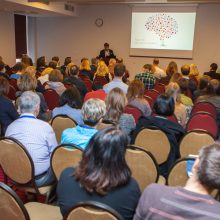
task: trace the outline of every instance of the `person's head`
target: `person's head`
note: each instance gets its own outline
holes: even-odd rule
[[[211,81],[210,79],[209,85],[207,87],[207,94],[212,95],[216,95],[218,90],[219,90],[219,86],[220,86],[219,80],[213,79]]]
[[[213,71],[217,71],[218,67],[218,66],[216,63],[212,63],[210,66],[210,70]]]
[[[35,115],[36,117],[39,113],[40,105],[40,98],[38,94],[34,92],[30,91],[26,91],[22,93],[22,94],[18,99],[18,109],[21,114],[24,113],[31,113]]]
[[[7,95],[9,92],[9,81],[4,77],[0,76],[0,96],[7,96]]]
[[[108,68],[104,61],[100,60],[98,63],[97,71],[95,72],[99,75],[100,74],[105,74],[109,73],[109,72]]]
[[[142,81],[138,80],[133,80],[129,85],[127,93],[127,99],[130,101],[136,98],[143,98],[145,90],[145,87]]]
[[[24,64],[20,62],[18,62],[13,66],[12,70],[13,68],[13,72],[18,73],[19,72],[24,73],[25,69],[26,68]]]
[[[91,64],[96,66],[98,61],[96,58],[92,58],[91,60]]]
[[[67,66],[66,70],[66,74],[70,76],[77,76],[79,72],[79,67],[76,65],[72,63],[69,63]]]
[[[127,99],[125,95],[121,89],[116,87],[117,88],[112,89],[107,96],[106,101],[106,107],[107,113],[105,117],[105,119],[113,122],[118,123],[119,120],[121,115],[123,114],[125,107],[127,104]]]
[[[84,123],[89,126],[94,127],[99,123],[106,113],[106,107],[105,102],[99,99],[89,99],[83,104],[82,109],[82,114]]]
[[[190,75],[197,76],[199,76],[199,72],[198,68],[196,64],[190,64]]]
[[[104,49],[107,50],[109,49],[109,44],[107,43],[104,44]]]
[[[55,69],[53,69],[49,75],[48,79],[50,80],[48,81],[55,82],[61,82],[63,80],[63,76],[59,70]]]
[[[35,77],[36,71],[36,70],[35,66],[28,66],[27,68],[26,66],[25,73],[31,74],[30,75],[34,77]]]
[[[117,62],[115,58],[111,58],[109,61],[109,65],[114,65],[112,66],[116,65]]]
[[[91,71],[90,63],[88,59],[87,58],[85,59],[86,58],[82,59],[80,67],[80,70],[84,70]]]
[[[173,97],[175,102],[180,102],[180,88],[178,84],[179,83],[173,82],[171,82],[167,85],[166,90],[167,91],[165,91],[167,95]]]
[[[123,63],[123,58],[122,57],[118,57],[117,59],[117,63]]]
[[[57,65],[57,62],[55,61],[50,61],[48,65],[48,67],[53,68],[51,69],[56,69]]]
[[[31,58],[27,55],[25,54],[26,55],[22,55],[21,62],[26,66],[24,67],[33,66],[33,62]]]
[[[161,116],[165,116],[164,117],[173,115],[174,114],[175,104],[173,97],[168,95],[169,94],[163,94],[159,95],[156,99],[154,103],[153,110],[154,108],[155,113]]]
[[[212,191],[214,189],[219,189],[220,187],[220,147],[219,143],[216,143],[209,145],[202,148],[199,152],[199,156],[196,160],[192,169],[193,173],[196,177],[200,184],[204,186],[208,191]]]
[[[56,62],[59,63],[59,57],[57,56],[53,56],[51,60]]]
[[[199,85],[199,90],[203,90],[207,89],[208,84],[209,86],[209,82],[211,79],[209,76],[205,75],[204,75],[200,78]]]
[[[144,73],[153,73],[154,72],[154,68],[153,65],[149,64],[145,64],[142,69]]]
[[[126,69],[125,65],[121,63],[119,63],[115,65],[114,69],[114,73],[115,77],[123,77],[124,73],[125,73]]]
[[[158,64],[159,66],[159,58],[154,58],[153,61],[153,65],[157,66]]]
[[[93,81],[92,88],[93,92],[94,91],[103,89],[103,84],[101,82],[97,81],[95,81],[94,83]]]
[[[66,57],[64,61],[64,65],[67,66],[70,62],[71,64],[72,60],[71,57]]]
[[[3,61],[0,61],[0,72],[3,72],[5,67],[5,65]]]
[[[125,133],[115,127],[108,127],[97,132],[91,139],[87,147],[83,153],[83,155],[74,175],[81,185],[89,192],[94,192],[103,195],[107,194],[111,190],[116,188],[127,184],[131,176],[131,172],[127,164],[125,157],[126,147],[128,143],[127,137]]]
[[[35,90],[37,86],[37,82],[36,78],[29,74],[30,73],[25,73],[23,74],[22,74],[20,78],[17,80],[17,84],[18,88],[21,92],[28,91],[35,91]]]
[[[177,82],[182,78],[182,74],[177,72],[175,73],[171,76],[169,83],[170,82]]]
[[[82,102],[80,94],[78,90],[74,85],[72,88],[69,88],[64,91],[61,96],[59,101],[59,105],[62,106],[66,105],[66,104],[71,107],[77,109],[81,109],[82,105]]]
[[[176,62],[172,61],[168,64],[166,71],[166,74],[171,77],[174,73],[178,72],[178,68]]]
[[[36,64],[37,68],[41,67],[45,67],[46,65],[46,60],[45,56],[42,56],[38,58]]]
[[[182,78],[180,79],[179,79],[178,83],[180,87],[181,93],[185,94],[189,88],[189,86],[188,88],[189,83],[188,79]]]
[[[187,64],[183,65],[181,68],[181,72],[183,75],[184,76],[188,76],[190,72],[190,66]]]

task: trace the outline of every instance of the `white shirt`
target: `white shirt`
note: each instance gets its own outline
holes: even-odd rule
[[[154,66],[155,70],[154,75],[156,78],[160,79],[167,76],[164,70],[157,66]]]

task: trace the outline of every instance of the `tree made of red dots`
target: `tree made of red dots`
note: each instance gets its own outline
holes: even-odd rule
[[[146,27],[148,31],[152,31],[156,33],[160,38],[160,40],[164,40],[165,38],[169,39],[172,35],[177,34],[178,30],[178,24],[176,20],[172,17],[169,15],[162,13],[161,14],[157,14],[152,16],[148,18],[146,23],[145,26]]]

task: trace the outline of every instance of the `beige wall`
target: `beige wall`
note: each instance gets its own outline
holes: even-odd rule
[[[6,63],[10,65],[14,65],[16,59],[15,48],[15,40],[14,21],[14,16],[12,13],[8,13],[0,12],[0,51],[0,56],[2,56],[5,63]]]
[[[36,56],[46,55],[48,60],[54,55],[60,55],[62,61],[65,56],[72,56],[75,63],[79,64],[81,58],[86,56],[90,58],[98,55],[100,49],[102,49],[104,42],[109,42],[116,55],[124,58],[126,64],[132,75],[134,75],[139,72],[144,63],[152,63],[152,58],[134,57],[129,57],[130,37],[131,15],[131,7],[124,5],[106,6],[86,6],[80,9],[79,17],[75,18],[37,18],[36,26],[37,30],[37,49]],[[195,39],[194,44],[193,60],[186,60],[180,59],[176,60],[179,66],[185,63],[197,63],[201,73],[207,70],[211,62],[217,62],[220,66],[220,51],[219,47],[220,43],[220,30],[219,26],[220,16],[220,4],[207,5],[205,4],[199,6],[197,15]],[[102,17],[104,21],[103,27],[97,28],[94,24],[95,18]],[[171,59],[161,58],[161,66],[165,68]]]

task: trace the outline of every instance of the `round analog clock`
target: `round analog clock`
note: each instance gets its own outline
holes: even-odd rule
[[[103,19],[102,18],[98,18],[95,20],[95,24],[98,28],[99,27],[103,26]]]

